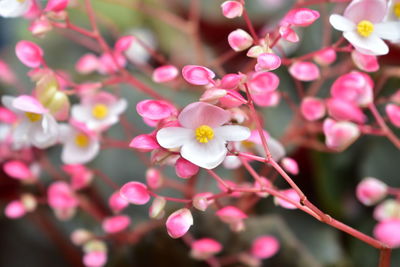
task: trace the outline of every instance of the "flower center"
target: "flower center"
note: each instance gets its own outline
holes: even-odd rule
[[[361,20],[357,25],[357,31],[361,36],[365,37],[369,37],[372,33],[374,30],[374,24],[367,20]]]
[[[202,125],[195,129],[196,140],[201,143],[207,143],[214,138],[214,132],[212,128],[206,125]]]
[[[32,122],[35,122],[41,120],[42,116],[43,115],[35,113],[29,112],[25,112],[26,117]]]
[[[89,138],[86,134],[82,133],[78,133],[75,137],[75,144],[79,147],[83,148],[88,146],[89,144],[90,139]]]
[[[103,104],[96,104],[92,109],[92,115],[97,119],[104,119],[108,114],[109,110],[107,106]]]
[[[400,2],[398,3],[396,3],[393,8],[394,13],[399,19],[400,17]]]
[[[17,0],[17,2],[18,2],[22,4],[27,0]]]

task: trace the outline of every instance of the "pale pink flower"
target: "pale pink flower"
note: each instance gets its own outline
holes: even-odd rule
[[[84,123],[89,130],[96,131],[102,131],[117,123],[119,120],[119,116],[126,110],[127,106],[127,101],[124,99],[118,99],[113,95],[109,93],[105,92],[101,92],[96,94],[83,97],[80,105],[73,105],[71,110],[72,116],[76,121]]]
[[[1,0],[0,3],[0,16],[3,17],[18,17],[24,15],[28,10],[32,4],[32,0],[26,0],[22,1],[14,0]]]
[[[95,55],[91,53],[86,53],[88,54],[83,55],[77,62],[75,66],[76,71],[82,74],[89,74],[97,70],[100,63],[96,55]]]
[[[209,200],[208,198],[214,195],[210,192],[202,192],[204,193],[199,193],[194,196],[193,199],[193,206],[197,209],[201,211],[205,211],[208,207],[210,205],[215,202],[214,201],[213,199]]]
[[[179,72],[179,71],[175,66],[171,65],[165,65],[159,67],[154,70],[152,76],[152,80],[157,83],[163,83],[168,82],[174,79],[178,76]]]
[[[314,55],[314,59],[319,65],[326,66],[331,64],[336,61],[337,55],[336,56],[336,51],[332,48],[329,47],[321,50],[317,53]]]
[[[89,185],[93,178],[93,172],[85,166],[83,165],[77,164],[74,164],[70,165],[64,165],[62,168],[65,172],[69,174],[71,179],[71,185],[74,190],[77,190],[82,189]]]
[[[256,72],[261,71],[269,71],[274,70],[280,67],[281,64],[281,60],[279,56],[273,53],[261,53],[257,58],[257,63],[255,67],[255,70]]]
[[[120,53],[115,51],[113,52],[108,53],[104,53],[98,58],[99,62],[98,65],[98,69],[97,69],[99,73],[105,75],[109,74],[113,74],[126,65],[126,60],[124,56]]]
[[[289,73],[295,78],[301,81],[312,81],[317,79],[320,77],[320,73],[319,69],[317,65],[311,62],[304,62],[298,61],[300,62],[296,62],[289,67]]]
[[[150,195],[148,191],[147,186],[142,183],[138,182],[128,182],[121,187],[120,191],[120,195],[130,203],[137,205],[143,205],[147,203],[150,199]]]
[[[393,248],[395,248],[400,247],[400,219],[394,219],[390,220],[387,220],[379,222],[375,227],[373,232],[375,237],[380,241],[384,243]]]
[[[364,205],[369,206],[376,204],[378,202],[384,198],[387,194],[387,185],[381,181],[375,178],[371,177],[367,177],[362,180],[357,186],[356,191],[356,195],[359,201],[363,203]]]
[[[391,123],[395,126],[399,128],[400,128],[400,106],[395,104],[388,104],[386,107],[386,113]]]
[[[353,50],[351,54],[354,64],[361,70],[367,72],[374,72],[378,71],[380,67],[378,61],[377,56],[373,55],[366,55],[361,53],[357,50]]]
[[[318,11],[306,8],[297,8],[289,11],[282,20],[281,24],[285,25],[289,24],[290,25],[306,27],[310,25],[316,21],[320,16],[319,12]]]
[[[148,186],[153,189],[156,189],[161,187],[163,183],[163,177],[161,173],[158,169],[154,168],[149,168],[146,172],[146,181]]]
[[[296,203],[300,203],[300,197],[297,192],[293,189],[287,189],[278,191],[289,199]],[[281,198],[277,197],[274,198],[275,204],[287,209],[297,209],[297,207],[293,204]]]
[[[48,188],[48,194],[47,192],[48,202],[49,206],[54,210],[57,217],[62,220],[67,220],[71,218],[74,214],[77,206],[78,206],[79,202],[75,194],[70,185],[63,181],[59,181],[51,184]]]
[[[237,52],[242,51],[248,48],[252,45],[254,40],[253,39],[250,34],[249,34],[245,31],[241,29],[239,29],[232,31],[228,36],[228,42],[230,46],[233,50]]]
[[[204,238],[196,240],[191,244],[191,251],[190,253],[193,258],[200,260],[205,260],[217,254],[222,250],[222,246],[220,243],[213,239],[209,238]]]
[[[360,108],[351,102],[342,99],[336,98],[329,98],[326,103],[329,115],[333,117],[334,119],[347,121],[348,120],[361,124],[365,123],[365,122],[367,118],[366,116]]]
[[[289,173],[294,174],[292,175],[297,175],[299,172],[299,167],[297,163],[294,159],[288,157],[284,157],[281,161],[281,164],[284,169]]]
[[[301,103],[300,110],[304,118],[310,121],[314,121],[320,119],[324,116],[326,111],[324,102],[321,99],[313,97],[304,97]]]
[[[253,94],[257,97],[259,95],[265,93],[269,93],[276,90],[278,87],[280,82],[279,77],[275,74],[271,72],[256,72],[249,75],[247,84],[250,91]]]
[[[226,1],[221,4],[222,12],[225,17],[230,19],[234,18],[239,17],[242,15],[243,11],[243,4],[237,1]]]
[[[184,127],[169,127],[160,129],[157,133],[157,140],[161,146],[168,149],[179,148],[182,157],[187,160],[200,167],[208,169],[212,169],[218,166],[224,159],[227,152],[226,143],[229,141],[241,141],[247,139],[250,135],[249,129],[245,127],[237,125],[222,125],[230,121],[230,113],[216,106],[201,102],[195,102],[185,107],[178,116],[178,122]]]
[[[222,222],[224,222],[230,225],[231,230],[236,231],[240,231],[244,230],[244,224],[243,220],[247,218],[248,216],[242,211],[234,206],[226,206],[226,207],[219,209],[216,213],[216,214]]]
[[[323,131],[326,137],[325,142],[328,147],[339,151],[343,151],[355,141],[360,135],[360,131],[357,125],[353,123],[345,121],[340,121],[338,122],[328,118],[324,121],[323,126]]]
[[[253,256],[259,259],[266,259],[271,257],[275,255],[279,250],[280,246],[279,242],[275,237],[271,236],[261,236],[254,240],[252,244],[251,251],[252,256]]]
[[[343,16],[336,14],[330,15],[330,23],[336,30],[343,31],[343,35],[360,53],[371,55],[383,55],[388,53],[389,51],[388,47],[382,39],[395,41],[400,39],[400,22],[391,21],[389,22],[382,22],[386,14],[387,8],[387,2],[384,0],[353,0],[346,9]]]
[[[213,81],[214,76],[215,78],[215,73],[209,69],[205,67],[196,65],[187,65],[183,67],[182,71],[182,75],[185,80],[191,84],[196,85],[206,85]]]
[[[158,121],[164,119],[165,119],[176,113],[176,110],[174,106],[167,102],[162,100],[156,100],[146,99],[148,100],[143,100],[139,102],[136,106],[136,110],[138,114],[144,118],[149,119],[153,121]]]
[[[179,238],[186,234],[189,229],[193,223],[193,218],[191,213],[189,209],[185,208],[176,211],[169,216],[166,222],[166,225],[168,233],[172,238]]]
[[[40,66],[42,64],[43,60],[43,55],[44,53],[42,49],[36,44],[32,42],[23,40],[17,43],[15,50],[17,56],[20,61],[27,66],[31,68],[36,68]]]
[[[126,229],[130,225],[131,221],[131,220],[128,216],[124,215],[116,215],[118,216],[109,217],[103,220],[102,224],[102,228],[104,232],[111,234],[117,233],[122,231]]]
[[[40,18],[33,20],[28,28],[32,35],[36,37],[43,37],[45,34],[53,29],[53,27],[51,24],[51,23],[47,17],[40,17]]]

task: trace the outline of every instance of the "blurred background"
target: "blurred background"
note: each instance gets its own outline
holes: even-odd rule
[[[245,27],[242,19],[228,20],[221,15],[220,4],[224,1],[210,0],[192,1],[196,4],[181,0],[93,0],[101,31],[111,46],[120,35],[133,34],[154,48],[178,67],[189,64],[202,64],[213,69],[212,61],[230,50],[226,40],[232,30]],[[196,238],[213,237],[224,245],[223,255],[230,255],[248,249],[252,241],[261,234],[273,234],[281,241],[281,249],[277,255],[262,262],[264,266],[344,266],[366,267],[378,265],[378,251],[354,238],[317,221],[301,211],[286,210],[275,206],[271,198],[260,200],[251,210],[252,214],[246,223],[247,231],[235,235],[209,211],[204,213],[194,211],[195,224],[190,231]],[[363,136],[345,152],[336,154],[315,151],[307,148],[294,146],[287,147],[288,154],[299,162],[300,174],[293,179],[315,205],[333,217],[369,235],[376,222],[372,217],[373,208],[368,208],[360,204],[355,197],[355,185],[366,176],[376,177],[393,187],[400,187],[399,170],[399,152],[389,141],[380,137]],[[60,266],[81,266],[81,251],[69,241],[69,235],[75,228],[87,228],[101,235],[101,225],[80,211],[71,221],[59,222],[48,207],[41,205],[36,212],[17,220],[10,220],[0,214],[0,266],[33,267]],[[76,35],[66,30],[54,30],[39,38],[33,38],[27,29],[29,21],[22,19],[0,19],[0,59],[10,64],[17,76],[18,84],[0,83],[0,94],[16,95],[22,92],[30,92],[34,85],[26,75],[29,70],[19,62],[14,53],[15,43],[22,39],[35,41],[44,49],[46,61],[53,68],[68,73],[75,82],[95,81],[103,78],[99,74],[79,75],[74,68],[76,61],[85,53],[89,52],[88,48],[76,43]],[[162,226],[142,237],[141,241],[130,246],[123,245],[117,240],[107,241],[109,252],[108,266],[208,266],[189,257],[189,248],[180,240],[172,240]],[[106,148],[87,166],[103,171],[119,185],[133,180],[144,181],[149,155],[145,155],[144,160],[136,153],[128,149],[116,149]],[[159,64],[142,51],[135,56],[135,64],[128,64],[128,70],[145,83],[182,106],[198,100],[202,91],[198,88],[189,88],[187,84],[181,82],[169,87],[152,83],[149,73]],[[267,30],[275,25],[294,2],[286,0],[247,0],[249,15],[258,31]],[[320,11],[322,19],[299,32],[301,40],[298,45],[284,47],[287,54],[292,58],[321,48],[324,28],[324,16],[334,10],[344,9],[341,4],[327,5],[323,7],[318,5],[310,7]],[[129,137],[125,135],[120,125],[113,126],[107,134],[114,139],[129,141],[136,135],[152,131],[135,112],[136,103],[148,97],[125,85],[106,88],[128,99],[127,119],[135,126]],[[281,102],[277,107],[261,109],[266,123],[266,130],[277,139],[282,136],[293,115],[285,102]],[[22,193],[31,190],[0,172],[0,210],[4,210],[4,205]],[[180,22],[187,19],[196,9],[199,17],[199,37],[202,48],[197,47]],[[243,71],[250,62],[243,52],[223,63],[223,70],[214,69],[218,73]],[[82,192],[91,196],[100,196],[97,200],[106,209],[107,199],[114,190],[95,178],[93,188]],[[87,17],[81,2],[76,1],[68,11],[73,22],[84,27],[89,27]],[[133,226],[149,220],[147,206],[131,206],[123,213],[131,216]],[[277,73],[281,79],[279,90],[290,95],[297,100],[293,83],[286,68],[280,68]],[[245,172],[235,173],[218,167],[217,172],[224,178],[252,181]],[[400,62],[399,49],[393,47],[393,53],[380,59],[381,65],[393,65]],[[198,188],[218,192],[205,173],[200,173]],[[391,79],[386,83],[382,95],[389,95],[400,87],[400,79]],[[49,158],[53,166],[60,166],[60,145],[48,150]],[[327,96],[332,81],[327,81],[319,92],[321,97]],[[394,250],[392,266],[400,266],[400,251]],[[179,19],[170,25],[164,20],[165,15],[172,13]],[[172,167],[167,167],[164,172],[179,182]],[[48,173],[42,172],[40,179],[47,185],[51,180]],[[167,214],[182,206],[169,203],[167,207]],[[162,194],[181,197],[176,191],[163,190]],[[289,187],[277,178],[277,185],[283,189]],[[336,41],[340,33],[333,32],[331,38]],[[372,74],[372,79],[377,79],[382,73]],[[340,61],[348,55],[341,55]],[[41,155],[37,152],[38,161]]]

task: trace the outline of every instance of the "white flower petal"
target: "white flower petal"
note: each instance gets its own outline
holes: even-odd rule
[[[86,106],[80,105],[73,105],[71,109],[71,114],[74,119],[78,121],[86,123],[90,120],[93,120],[93,118],[91,114],[91,112]]]
[[[120,99],[111,107],[110,108],[110,113],[114,115],[119,115],[125,111],[128,105],[126,99]]]
[[[1,101],[4,106],[8,109],[15,113],[20,114],[21,114],[21,111],[18,110],[13,107],[13,104],[12,104],[15,98],[15,97],[7,95],[5,95],[1,97]]]
[[[223,140],[215,136],[212,140],[207,143],[200,143],[194,138],[188,142],[184,143],[181,149],[181,153],[182,157],[196,165],[203,168],[208,169],[212,169],[216,167],[223,162],[226,156],[227,150],[224,140]]]
[[[330,23],[336,30],[343,31],[350,31],[354,29],[355,27],[355,26],[354,22],[348,19],[343,16],[336,14],[332,14],[329,19]]]
[[[32,125],[28,133],[31,143],[36,147],[43,149],[55,144],[58,140],[58,125],[54,118],[49,114],[44,114],[41,122],[32,123]]]
[[[247,127],[236,125],[226,125],[224,126],[218,127],[214,129],[214,134],[219,137],[226,141],[241,141],[245,140],[250,137],[251,132],[250,131]]]
[[[275,161],[278,161],[286,155],[286,153],[285,149],[281,143],[277,140],[271,137],[270,136],[267,140],[267,145],[272,157]],[[264,149],[262,145],[257,145],[256,149],[258,153],[264,157],[266,156]]]
[[[368,37],[363,37],[359,35],[356,31],[347,31],[349,32],[344,32],[343,35],[356,49],[365,54],[374,55],[382,55],[387,54],[389,50],[387,45],[386,45],[384,41],[374,34]]]
[[[192,129],[188,129],[180,127],[166,127],[168,128],[163,128],[158,131],[156,137],[159,144],[163,147],[168,149],[171,148],[176,148],[180,147],[191,139],[195,139],[194,132]]]
[[[400,21],[391,21],[393,22],[389,22],[379,23],[374,25],[375,28],[374,31],[377,36],[383,39],[394,41],[400,40]]]
[[[100,143],[96,140],[91,140],[87,147],[83,148],[78,147],[75,143],[73,139],[72,139],[64,145],[61,156],[63,163],[68,164],[84,164],[90,161],[96,157],[100,149]]]
[[[5,17],[16,17],[21,16],[28,10],[30,6],[32,1],[30,0],[25,0],[24,2],[20,2],[16,0],[4,0],[0,1],[0,16]]]
[[[228,169],[235,169],[241,166],[242,163],[239,157],[231,155],[228,156],[227,155],[223,162],[223,166]]]

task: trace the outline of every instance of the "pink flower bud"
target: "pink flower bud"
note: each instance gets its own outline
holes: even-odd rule
[[[239,209],[233,206],[226,206],[226,207],[219,209],[216,213],[216,214],[219,218],[222,221],[229,224],[234,224],[247,218],[248,216],[243,212]]]
[[[163,178],[161,172],[157,169],[153,168],[149,168],[146,172],[146,181],[149,187],[153,189],[156,189],[161,187],[163,183]]]
[[[287,40],[288,41],[293,43],[297,43],[299,41],[299,37],[295,31],[288,26],[282,26],[279,28],[279,32],[283,39]]]
[[[375,227],[373,232],[375,237],[380,241],[384,243],[393,248],[395,248],[400,247],[400,219],[397,219],[393,220],[386,220],[378,223]]]
[[[251,253],[255,258],[262,259],[266,259],[271,257],[276,254],[279,250],[280,246],[279,242],[275,237],[271,236],[261,236],[259,237],[253,241],[251,249]]]
[[[157,100],[144,100],[139,102],[136,106],[136,110],[139,115],[145,118],[147,118],[153,120],[159,120],[167,118],[172,115],[175,111],[172,105],[166,102],[167,101]]]
[[[288,189],[284,190],[280,190],[279,192],[294,202],[300,203],[300,197],[297,192],[293,189]],[[297,209],[297,207],[293,204],[283,199],[276,197],[275,196],[274,202],[275,200],[275,204],[287,209]]]
[[[186,65],[182,70],[182,74],[184,79],[189,83],[195,85],[206,85],[210,83],[215,76],[215,73],[213,72],[209,69],[205,67],[196,65]]]
[[[243,77],[243,75],[237,74],[227,74],[223,76],[220,82],[220,86],[218,87],[225,89],[236,89],[242,81]]]
[[[386,113],[391,123],[395,126],[399,128],[400,128],[400,106],[393,104],[388,104],[386,107]]]
[[[72,189],[71,189],[70,185],[63,181],[58,181],[51,184],[48,189],[48,202],[50,206],[54,209],[67,209],[76,207],[78,205],[78,201]]]
[[[115,44],[115,51],[120,52],[122,52],[128,50],[131,46],[134,41],[136,41],[136,39],[134,36],[130,35],[126,36],[123,36],[119,38]]]
[[[209,200],[206,198],[213,196],[213,194],[209,192],[205,192],[203,193],[199,193],[194,196],[193,201],[193,206],[197,209],[201,211],[205,211],[208,207],[208,206],[214,202],[214,200]]]
[[[314,55],[314,60],[319,64],[323,66],[326,66],[331,64],[335,61],[337,57],[336,52],[334,49],[329,47],[330,48],[327,48],[323,49]]]
[[[166,199],[162,197],[155,197],[153,201],[151,206],[149,209],[149,217],[152,218],[156,219],[160,219],[164,216],[165,212],[164,213],[164,208],[166,204]]]
[[[36,68],[40,66],[42,64],[43,60],[43,50],[36,44],[32,42],[22,40],[24,41],[19,41],[16,46],[15,51],[18,58],[22,63],[31,68]]]
[[[6,174],[11,177],[18,180],[26,180],[34,177],[28,165],[21,161],[14,160],[6,162],[3,166],[3,169]]]
[[[84,254],[83,261],[84,265],[87,267],[101,267],[105,265],[107,261],[107,256],[106,252],[102,251],[95,251],[91,252]]]
[[[49,11],[58,12],[62,11],[67,8],[69,0],[49,0],[44,11]]]
[[[378,71],[380,67],[377,58],[377,56],[373,55],[368,55],[360,53],[359,51],[355,49],[351,52],[352,59],[355,65],[361,70],[367,72],[374,72]]]
[[[260,94],[254,94],[253,97],[254,102],[259,106],[264,107],[271,107],[276,106],[279,104],[281,96],[279,92],[275,91],[271,91],[273,92],[267,92]]]
[[[396,200],[392,199],[387,199],[375,207],[374,211],[373,216],[377,221],[382,221],[390,219],[400,219],[400,202]]]
[[[16,122],[18,118],[13,112],[8,109],[4,108],[5,107],[0,107],[0,122],[7,124],[12,124]]]
[[[119,216],[115,216],[107,218],[102,222],[102,227],[104,232],[111,234],[117,233],[122,231],[124,230],[130,225],[131,221],[129,217],[125,215],[117,215]]]
[[[115,212],[119,212],[126,208],[129,204],[129,202],[124,198],[120,195],[119,191],[117,191],[112,194],[109,199],[108,202],[109,207]]]
[[[320,15],[318,11],[309,9],[307,8],[296,8],[298,9],[293,9],[288,12],[282,21],[282,23],[290,24],[292,25],[305,27],[310,25],[320,17]]]
[[[146,185],[143,184],[139,182],[129,182],[127,183],[121,187],[120,192],[121,196],[127,200],[129,202],[136,205],[142,205],[147,203],[150,199],[150,195],[146,186]]]
[[[16,219],[20,218],[26,214],[26,210],[23,204],[20,200],[15,200],[9,203],[8,203],[5,209],[5,216],[10,219]]]
[[[108,74],[112,74],[118,71],[118,69],[125,66],[126,64],[126,58],[121,54],[117,52],[115,52],[111,54],[109,53],[105,53],[101,55],[98,59],[99,61],[98,68],[98,72],[101,74],[107,75]]]
[[[93,234],[87,230],[83,229],[76,229],[78,230],[74,230],[71,235],[70,238],[73,244],[77,245],[75,246],[80,246],[87,242],[91,239],[93,238]]]
[[[293,159],[288,157],[284,157],[281,161],[282,166],[287,172],[291,174],[296,175],[299,173],[299,168],[297,162]]]
[[[237,52],[242,51],[250,47],[253,43],[253,38],[245,31],[241,29],[237,29],[237,30],[231,32],[228,36],[228,42],[230,46],[233,50]]]
[[[175,66],[171,65],[164,65],[166,66],[162,66],[155,69],[152,76],[153,81],[157,83],[161,83],[168,82],[174,79],[178,76],[179,72],[179,71]]]
[[[52,26],[48,19],[46,17],[42,17],[38,19],[32,21],[29,27],[29,30],[32,34],[33,35],[37,37],[40,37],[44,35],[48,32],[52,30]]]
[[[211,89],[207,89],[202,95],[201,94],[200,101],[209,103],[214,104],[218,102],[218,100],[227,95],[227,90],[223,89],[213,88],[209,88]]]
[[[290,66],[289,69],[289,73],[295,78],[301,81],[312,81],[317,79],[320,77],[320,73],[319,69],[317,65],[311,62],[296,62]]]
[[[310,121],[314,121],[322,118],[325,114],[325,105],[322,99],[311,97],[305,97],[302,101],[300,109],[302,114],[304,118]]]
[[[61,168],[71,176],[71,185],[72,189],[77,190],[82,189],[89,185],[93,177],[93,172],[87,168],[83,165],[77,164],[73,164],[69,165],[65,165]]]
[[[231,19],[234,18],[239,17],[242,15],[243,11],[243,6],[240,2],[236,1],[225,1],[221,6],[223,15],[227,18]]]
[[[262,94],[267,92],[271,92],[277,89],[278,86],[280,81],[278,76],[275,74],[271,72],[257,72],[252,75],[251,75],[249,80],[248,82],[248,86],[251,92],[251,93],[258,94]]]
[[[257,63],[255,67],[256,72],[261,71],[269,71],[274,70],[280,67],[281,63],[281,60],[279,56],[273,53],[261,53],[257,58]]]
[[[239,92],[232,90],[226,90],[226,95],[220,98],[219,101],[221,107],[228,109],[236,108],[247,102],[247,101]]]
[[[175,166],[175,170],[178,177],[186,179],[191,177],[198,173],[199,169],[199,167],[190,162],[185,159],[181,157],[176,161]]]
[[[75,66],[76,71],[82,74],[89,74],[97,70],[100,63],[98,59],[94,54],[89,53],[84,55],[77,61],[77,62]]]
[[[367,74],[355,71],[351,72],[343,75],[336,79],[331,88],[331,95],[335,98],[337,98],[348,101],[356,105],[365,106],[372,102],[373,98],[373,94],[372,90],[374,85],[372,80]]]
[[[360,136],[360,131],[357,125],[353,123],[344,121],[338,122],[331,119],[326,119],[323,124],[323,130],[326,139],[325,142],[328,148],[334,149],[338,151],[342,151],[346,149],[350,145]]]
[[[258,189],[264,190],[266,188],[271,188],[272,184],[271,183],[268,179],[264,177],[260,177],[260,183],[257,179],[254,183],[254,187]],[[269,196],[269,193],[265,192],[257,192],[257,195],[264,198]]]
[[[205,260],[217,254],[222,250],[222,246],[220,243],[213,239],[209,238],[203,238],[193,242],[191,245],[191,251],[190,253],[193,258],[200,260]]]
[[[375,178],[371,177],[367,177],[362,180],[358,185],[356,189],[356,195],[359,201],[363,203],[364,205],[369,206],[376,204],[378,202],[386,196],[387,192],[387,185],[381,181]]]
[[[155,138],[153,135],[143,134],[141,135],[139,135],[132,139],[129,145],[129,147],[133,148],[142,152],[149,152],[154,150],[160,148],[160,147]]]
[[[191,213],[189,209],[185,208],[176,211],[169,216],[166,222],[166,225],[168,233],[172,238],[179,238],[186,234],[189,229],[193,223],[193,218]]]
[[[340,99],[336,98],[331,98],[327,100],[327,106],[329,115],[338,120],[350,120],[361,124],[365,122],[367,118],[359,107],[352,104],[352,103],[345,100]]]

